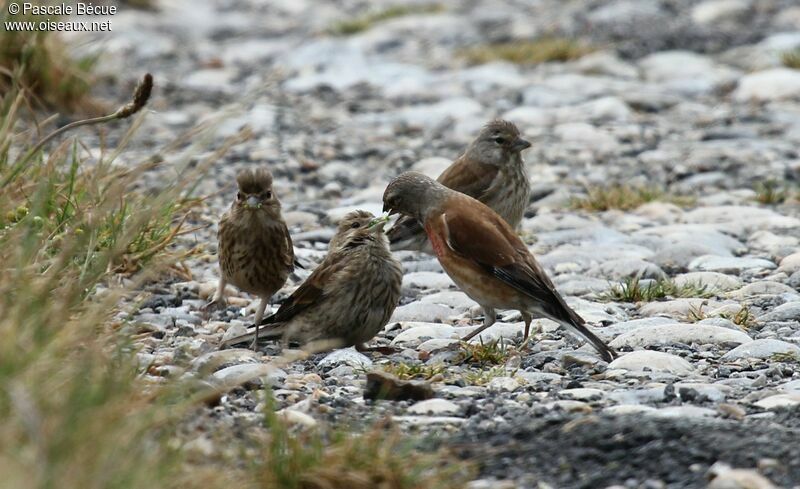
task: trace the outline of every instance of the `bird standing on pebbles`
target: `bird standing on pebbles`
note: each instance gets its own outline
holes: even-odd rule
[[[263,168],[241,170],[237,175],[238,192],[230,210],[220,218],[218,233],[218,246],[220,278],[216,293],[206,307],[225,304],[224,291],[227,282],[243,291],[259,296],[261,300],[255,312],[254,323],[256,327],[254,338],[258,339],[258,328],[267,304],[274,293],[282,287],[294,267],[294,254],[292,241],[287,227],[281,215],[281,204],[272,190],[273,179],[271,173]]]
[[[391,254],[383,228],[389,218],[375,218],[371,213],[359,210],[350,213],[341,221],[324,260],[295,292],[284,302],[275,314],[265,319],[267,326],[262,332],[262,339],[282,339],[286,342],[296,342],[316,350],[340,348],[353,346],[362,351],[367,349],[364,344],[375,336],[388,322],[400,299],[403,270],[400,264]],[[250,333],[224,342],[223,347],[250,341],[254,335]]]
[[[443,269],[467,295],[481,305],[485,312],[484,324],[463,339],[468,340],[492,325],[496,318],[495,309],[515,309],[520,311],[525,322],[524,340],[527,340],[533,315],[552,319],[567,329],[587,339],[607,362],[612,360],[617,354],[586,327],[583,319],[567,305],[541,267],[509,224],[490,208],[469,196],[452,190],[420,173],[406,172],[394,179],[388,186],[383,196],[384,212],[404,214],[422,223],[436,255]]]
[[[477,199],[492,209],[510,224],[513,230],[519,225],[529,201],[530,189],[529,179],[520,152],[530,147],[530,143],[521,137],[520,132],[513,123],[503,120],[494,120],[487,124],[463,154],[440,175],[437,180],[442,185]],[[392,250],[422,251],[433,255],[433,250],[420,223],[413,217],[405,216],[400,218],[388,233]]]

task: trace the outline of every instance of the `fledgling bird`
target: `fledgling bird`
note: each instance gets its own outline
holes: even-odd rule
[[[397,177],[388,185],[383,196],[384,212],[397,213],[412,217],[422,223],[436,255],[443,269],[467,295],[481,305],[485,312],[484,324],[463,339],[468,340],[493,324],[496,318],[496,309],[515,309],[520,311],[525,322],[525,339],[527,340],[533,316],[552,319],[567,329],[587,339],[607,362],[612,360],[617,354],[586,327],[584,320],[566,304],[547,275],[509,224],[490,208],[469,196],[452,190],[420,173],[406,172]]]
[[[264,168],[242,170],[237,175],[238,192],[229,210],[220,219],[218,230],[218,246],[220,278],[216,293],[207,306],[224,304],[225,300],[223,295],[226,284],[230,283],[245,292],[259,296],[261,300],[255,312],[254,322],[256,329],[254,337],[258,338],[258,328],[267,304],[274,293],[281,288],[294,268],[294,251],[290,234],[281,214],[281,205],[272,188],[273,180],[271,173]]]
[[[468,147],[464,154],[452,163],[436,180],[442,185],[472,197],[487,205],[509,223],[512,229],[516,229],[522,219],[529,201],[530,185],[521,152],[532,145],[522,138],[518,129],[513,123],[503,120],[494,120],[485,125],[477,137]],[[420,223],[414,217],[404,216],[399,218],[388,234],[392,250],[422,251],[433,255],[433,250]]]
[[[377,218],[368,212],[360,210],[349,213],[339,224],[331,242],[327,256],[295,292],[284,302],[276,313],[263,321],[269,325],[262,330],[262,339],[282,339],[286,342],[322,345],[327,349],[355,346],[361,350],[366,350],[364,344],[375,336],[388,322],[400,299],[403,270],[400,264],[391,254],[383,228],[389,218]],[[250,341],[253,335],[249,333],[226,341],[223,347]]]

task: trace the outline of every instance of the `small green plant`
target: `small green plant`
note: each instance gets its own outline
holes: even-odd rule
[[[800,69],[800,48],[788,51],[781,54],[781,61],[783,65],[789,68],[794,69]]]
[[[658,188],[648,186],[612,185],[605,187],[597,187],[589,188],[585,197],[571,199],[571,208],[595,212],[600,212],[613,209],[626,210],[633,210],[646,203],[657,201],[671,202],[677,205],[689,205],[693,202],[690,197],[671,195]]]
[[[695,323],[707,318],[709,317],[703,309],[703,304],[698,305],[690,307],[687,313],[687,321],[691,323]]]
[[[579,58],[593,51],[593,48],[581,42],[572,39],[559,37],[544,37],[537,39],[499,43],[472,47],[463,52],[463,56],[472,64],[482,64],[494,61],[506,61],[517,64],[532,65],[547,62],[565,62]]]
[[[369,29],[377,23],[396,18],[415,14],[432,13],[443,11],[443,6],[436,4],[427,4],[425,5],[398,5],[370,13],[365,14],[355,18],[340,21],[331,26],[328,31],[332,34],[342,36],[355,34]]]
[[[648,302],[669,297],[682,298],[709,297],[713,295],[708,289],[706,285],[694,283],[689,283],[679,286],[669,279],[663,279],[650,281],[644,286],[639,276],[626,278],[623,282],[611,286],[608,292],[601,294],[600,299],[617,302]]]
[[[776,353],[771,356],[771,360],[778,362],[789,363],[800,363],[800,357],[797,353],[791,352],[784,353]]]
[[[752,313],[748,306],[742,305],[738,311],[734,314],[722,313],[720,317],[727,319],[736,324],[746,329],[751,328],[755,323],[755,317]]]
[[[488,343],[483,343],[482,339],[479,343],[472,343],[462,342],[460,345],[461,351],[460,351],[458,363],[476,364],[481,366],[486,365],[499,365],[505,363],[512,351],[513,347],[506,345],[502,338],[500,340],[492,341]]]
[[[430,365],[422,363],[393,363],[381,366],[384,371],[402,380],[418,379],[429,380],[437,376],[442,375],[446,372],[446,367],[440,364]]]
[[[516,372],[508,372],[504,366],[497,366],[488,369],[470,370],[463,375],[464,382],[469,385],[482,386],[488,384],[492,379],[500,377],[513,376]]]
[[[768,180],[766,181],[757,183],[755,187],[756,195],[755,199],[758,202],[765,205],[775,205],[784,203],[790,198],[790,192],[786,187],[773,180]]]

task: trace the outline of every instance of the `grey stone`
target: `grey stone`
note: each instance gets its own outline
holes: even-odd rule
[[[688,375],[692,373],[694,369],[690,363],[683,359],[674,355],[656,351],[644,350],[640,350],[624,354],[610,363],[608,369],[623,369],[636,372],[648,370],[653,371],[666,372],[678,375]]]
[[[773,339],[757,339],[747,343],[743,344],[737,347],[723,355],[722,360],[732,360],[752,358],[767,359],[777,354],[787,354],[796,356],[800,360],[800,347],[787,342]]]
[[[753,340],[745,333],[715,326],[692,324],[674,323],[654,326],[647,328],[641,328],[625,333],[613,340],[609,345],[615,348],[628,347],[643,347],[654,346],[672,343],[701,344],[743,344]]]
[[[733,273],[740,274],[743,270],[756,269],[772,269],[776,267],[774,263],[766,259],[751,257],[729,257],[710,255],[703,255],[693,260],[689,265],[689,270],[697,270]]]

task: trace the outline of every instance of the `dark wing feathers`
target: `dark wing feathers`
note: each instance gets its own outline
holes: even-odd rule
[[[491,185],[498,173],[499,167],[495,165],[486,164],[475,161],[462,156],[446,169],[442,173],[436,180],[447,187],[479,200]]]

